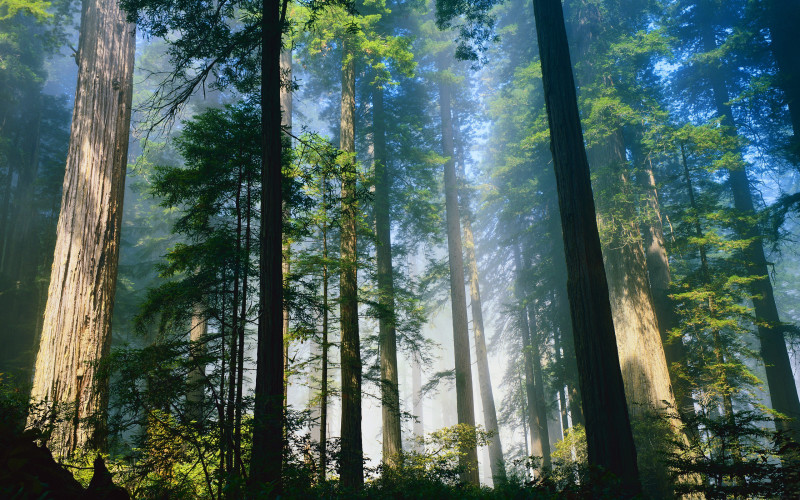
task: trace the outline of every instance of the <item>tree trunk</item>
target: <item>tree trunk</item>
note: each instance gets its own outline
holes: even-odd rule
[[[776,420],[776,427],[780,430],[791,432],[794,439],[800,441],[800,403],[792,371],[789,357],[769,275],[768,265],[757,227],[745,223],[736,228],[740,238],[754,240],[749,246],[742,250],[752,275],[760,276],[751,286],[761,348],[761,356],[764,361],[772,408],[789,418]],[[750,189],[750,183],[743,157],[742,160],[743,168],[729,171],[729,184],[733,198],[734,208],[749,219],[755,217],[755,207]],[[722,73],[713,69],[709,75],[713,94],[714,106],[723,126],[730,127],[730,134],[737,135],[737,127],[728,98],[727,84]],[[704,51],[712,51],[718,47],[713,31],[709,28],[703,34]]]
[[[321,345],[321,372],[320,405],[320,427],[319,432],[320,454],[319,481],[325,481],[327,469],[327,428],[328,406],[328,350],[329,346],[328,339],[329,304],[328,295],[329,278],[328,273],[328,242],[327,213],[327,182],[324,174],[321,182],[322,190],[322,206],[324,210],[322,228],[322,257],[323,261],[322,274],[323,282],[322,286],[323,300],[322,334]]]
[[[252,190],[252,183],[249,173],[246,180],[246,207],[245,244],[242,294],[240,316],[240,322],[238,334],[238,342],[240,347],[238,353],[238,369],[236,391],[235,425],[234,448],[236,465],[242,475],[246,474],[241,456],[242,452],[241,439],[243,400],[243,388],[245,337],[245,331],[247,320],[247,310],[249,294],[248,284],[249,278],[249,268],[251,252]]]
[[[198,359],[203,357],[203,344],[207,331],[207,322],[204,309],[201,305],[197,304],[194,309],[190,324],[189,340],[192,344],[190,351],[190,363],[192,367],[188,374],[188,383],[189,391],[187,394],[187,415],[190,420],[201,423],[203,419],[205,372],[205,367]]]
[[[390,179],[387,169],[385,120],[383,108],[383,88],[373,88],[373,124],[375,171],[375,215],[376,249],[379,313],[379,329],[383,441],[382,453],[384,464],[397,465],[397,456],[402,450],[400,408],[398,381],[395,307],[392,262],[390,204]]]
[[[458,194],[458,187],[454,162],[454,150],[449,83],[439,82],[443,154],[447,159],[444,166],[444,184],[446,203],[446,214],[450,280],[451,302],[453,325],[457,406],[458,423],[474,427],[475,423],[468,324],[466,303]],[[460,451],[460,465],[465,469],[460,478],[465,482],[476,485],[480,483],[478,467],[477,447],[464,445]]]
[[[771,41],[770,47],[778,66],[778,86],[784,93],[785,101],[789,109],[790,119],[794,134],[794,140],[793,147],[795,154],[800,154],[800,53],[797,49],[797,39],[796,30],[800,23],[800,5],[796,1],[786,0],[767,0],[766,5],[766,20],[769,28]]]
[[[472,227],[472,215],[469,195],[466,189],[461,192],[461,208],[463,212],[463,231],[465,259],[469,276],[470,298],[479,386],[486,430],[493,434],[489,444],[489,459],[494,485],[506,480],[506,474],[491,380],[485,334],[474,238]],[[458,158],[460,181],[462,187],[466,182],[465,157],[458,124],[457,115],[454,111],[453,116],[455,142],[458,146]]]
[[[415,438],[424,438],[424,424],[423,401],[421,392],[422,390],[422,371],[420,361],[415,357],[412,363],[412,406],[415,419],[413,423],[413,434]],[[416,451],[424,454],[424,443],[418,446]]]
[[[630,496],[640,492],[636,454],[630,426],[618,353],[593,200],[589,168],[581,128],[562,7],[560,0],[533,0],[546,103],[562,225],[568,276],[568,291],[586,428],[588,454],[590,464],[603,467],[620,478],[624,492]]]
[[[649,212],[650,222],[642,227],[643,240],[653,306],[657,319],[667,366],[684,365],[686,357],[686,349],[681,340],[669,341],[669,333],[680,324],[675,305],[669,296],[670,292],[671,275],[663,231],[663,221],[657,188],[652,168],[646,166],[641,173],[639,181],[644,189]],[[678,411],[683,415],[691,415],[695,412],[691,388],[686,381],[670,372],[670,377]]]
[[[51,450],[58,456],[65,456],[78,449],[105,449],[105,416],[107,405],[107,377],[98,370],[97,363],[108,355],[110,347],[110,331],[118,262],[120,231],[130,123],[135,42],[134,25],[128,24],[116,1],[107,0],[86,0],[82,9],[78,81],[52,272],[31,396],[34,401],[45,401],[52,405],[74,405],[75,418],[56,423],[50,442]]]
[[[536,365],[541,370],[538,348],[534,349],[531,336],[536,334],[536,327],[531,325],[529,318],[527,302],[522,281],[523,265],[519,249],[515,246],[513,250],[517,275],[514,288],[516,297],[519,302],[519,325],[521,334],[525,369],[525,385],[528,404],[528,416],[531,439],[531,451],[533,456],[542,457],[542,467],[549,467],[551,463],[549,441],[549,431],[547,427],[546,409],[544,403],[542,386],[537,387],[537,383],[541,383],[541,374],[536,372]]]
[[[534,396],[536,401],[535,408],[537,415],[537,423],[541,438],[542,448],[543,465],[545,468],[550,467],[551,463],[550,435],[549,435],[547,406],[544,394],[544,384],[541,361],[541,354],[538,331],[536,314],[535,313],[535,305],[531,304],[526,307],[528,318],[529,331],[527,337],[528,344],[525,351],[529,351],[532,364],[534,380]]]
[[[357,169],[354,157],[355,151],[354,131],[355,123],[355,55],[351,46],[352,41],[344,39],[343,44],[340,146],[341,151],[349,155],[342,164],[341,211],[341,257],[340,298],[342,402],[341,425],[341,484],[347,488],[360,488],[364,481],[361,424],[361,385],[362,371],[358,318],[357,277],[357,228],[358,208],[356,188],[357,180]]]
[[[281,50],[280,59],[281,78],[282,82],[280,94],[281,116],[281,125],[284,130],[291,133],[292,125],[292,114],[293,110],[291,86],[292,82],[292,49]],[[284,347],[284,404],[287,404],[289,379],[290,315],[288,304],[284,301],[282,324]],[[282,244],[282,272],[284,288],[288,288],[288,284],[291,262],[291,243],[287,235],[283,235]],[[284,133],[283,138],[290,144],[292,138]],[[289,213],[284,213],[285,220],[289,217]],[[284,202],[284,212],[288,209]]]
[[[280,122],[281,112],[280,99],[281,5],[280,0],[262,0],[262,31],[261,92],[262,118],[261,225],[261,251],[260,256],[258,341],[252,455],[250,466],[250,481],[254,492],[265,483],[270,484],[276,493],[281,491],[281,477],[283,446],[283,291],[282,268],[282,151]]]

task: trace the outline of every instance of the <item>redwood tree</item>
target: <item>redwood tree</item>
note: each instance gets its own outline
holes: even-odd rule
[[[105,412],[107,405],[107,379],[98,369],[98,362],[108,355],[110,347],[111,322],[117,273],[121,221],[130,125],[135,38],[135,27],[128,23],[116,0],[88,0],[83,3],[79,48],[76,56],[79,65],[77,86],[54,258],[31,396],[34,401],[42,401],[68,410],[70,418],[57,420],[49,445],[56,455],[65,456],[78,449],[103,449],[105,445]],[[29,425],[37,424],[36,415],[30,415]]]

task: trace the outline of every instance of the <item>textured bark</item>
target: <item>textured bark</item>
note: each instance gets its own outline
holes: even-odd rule
[[[788,420],[780,419],[776,421],[776,428],[792,433],[794,439],[800,441],[800,404],[778,311],[775,301],[773,288],[769,276],[768,264],[758,232],[758,228],[747,224],[742,224],[736,229],[740,238],[754,240],[751,244],[742,250],[752,275],[761,277],[751,285],[751,290],[754,295],[753,302],[758,328],[761,356],[764,362],[768,385],[773,409],[788,417]],[[712,68],[708,76],[712,88],[714,105],[723,125],[728,127],[731,134],[737,134],[737,127],[731,107],[728,102],[729,98],[724,73]],[[745,168],[729,171],[729,185],[733,198],[734,208],[748,218],[755,217],[755,206],[750,188],[750,181]],[[704,50],[711,51],[718,47],[710,22],[703,34]],[[707,12],[711,15],[710,5]]]
[[[282,220],[282,196],[280,106],[280,67],[281,37],[280,0],[262,0],[262,13],[261,109],[262,115],[261,228],[261,241],[259,291],[259,314],[252,456],[250,466],[250,483],[255,491],[264,483],[272,484],[276,493],[281,491],[281,477],[283,446],[283,396],[284,392],[283,353]]]
[[[382,456],[385,463],[396,466],[398,454],[402,451],[400,407],[398,379],[395,305],[393,279],[391,239],[390,202],[390,179],[387,170],[387,165],[385,120],[383,108],[383,88],[373,88],[373,132],[375,168],[375,215],[376,249],[379,314],[379,332],[383,437]]]
[[[653,306],[657,319],[667,365],[682,365],[686,357],[686,349],[681,340],[668,342],[669,332],[678,326],[679,322],[675,304],[669,297],[671,277],[669,262],[664,239],[662,214],[654,175],[651,168],[647,167],[641,172],[640,180],[646,196],[646,201],[651,221],[642,227],[643,241]],[[686,381],[670,372],[670,377],[678,411],[684,415],[694,414],[694,402],[690,386]]]
[[[454,160],[454,148],[449,83],[439,82],[443,156],[447,157],[444,167],[444,180],[448,249],[450,277],[451,306],[452,310],[458,423],[474,427],[475,423],[466,298],[464,282],[464,274],[458,194],[458,188]],[[478,469],[477,448],[473,446],[464,446],[461,450],[461,458],[460,463],[463,467],[462,481],[476,485],[480,482]]]
[[[355,160],[351,157],[342,164],[341,212],[340,332],[341,336],[341,395],[342,399],[341,422],[341,484],[347,488],[361,488],[364,480],[361,423],[361,385],[362,371],[358,318],[357,279],[357,228],[358,206],[356,196],[357,173]],[[340,131],[340,149],[346,153],[354,154],[355,148],[354,132],[355,126],[355,57],[350,40],[344,39],[343,45],[341,110]]]
[[[618,349],[630,416],[637,418],[664,406],[663,401],[674,404],[666,358],[649,288],[648,271],[634,207],[631,203],[622,202],[622,215],[619,220],[602,221],[609,225],[610,240],[603,250]],[[617,178],[616,185],[606,189],[627,191],[631,188],[626,169],[625,151],[620,132],[616,132],[602,145],[587,150],[591,166],[611,168]],[[604,218],[601,212],[600,221]]]
[[[491,380],[485,335],[479,279],[472,222],[472,217],[470,198],[467,191],[461,191],[461,204],[463,227],[464,256],[469,279],[470,299],[478,376],[485,426],[486,430],[493,434],[488,447],[490,467],[494,484],[505,481],[506,474]],[[459,132],[457,115],[453,112],[454,136],[458,151],[459,176],[462,184],[466,181],[464,149]]]
[[[127,22],[117,3],[111,0],[84,1],[81,18],[80,57],[77,88],[51,278],[31,396],[34,400],[56,405],[74,405],[75,418],[56,423],[50,442],[51,450],[58,456],[64,456],[77,449],[102,449],[105,445],[105,413],[107,405],[107,379],[98,370],[96,364],[108,355],[110,347],[110,332],[118,259],[120,230],[130,122],[135,41],[134,26]]]
[[[598,232],[588,163],[581,128],[562,7],[560,0],[533,0],[543,77],[543,82],[559,201],[568,277],[568,291],[586,428],[589,464],[602,466],[619,477],[626,494],[633,495],[640,491],[636,454],[630,426],[605,274]]]

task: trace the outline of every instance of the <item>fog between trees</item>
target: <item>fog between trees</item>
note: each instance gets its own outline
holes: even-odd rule
[[[800,20],[800,5],[790,0],[595,0],[351,2],[112,0],[0,1],[0,272],[2,441],[8,451],[0,452],[0,491],[21,497],[65,491],[52,477],[89,484],[91,462],[99,453],[117,485],[133,498],[414,497],[477,498],[644,497],[789,498],[800,489],[798,369],[798,167],[800,160],[800,59],[791,35]],[[45,465],[33,442],[46,447],[56,460]]]

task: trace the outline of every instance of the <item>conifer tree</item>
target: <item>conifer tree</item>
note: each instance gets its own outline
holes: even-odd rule
[[[85,4],[81,18],[81,34],[78,54],[79,74],[52,272],[31,394],[32,399],[54,405],[63,417],[66,409],[68,417],[56,422],[50,445],[57,456],[66,456],[79,449],[104,449],[106,442],[105,423],[108,392],[107,379],[97,366],[109,353],[111,336],[110,330],[116,280],[131,110],[133,65],[135,44],[134,30],[115,1],[99,0]]]

